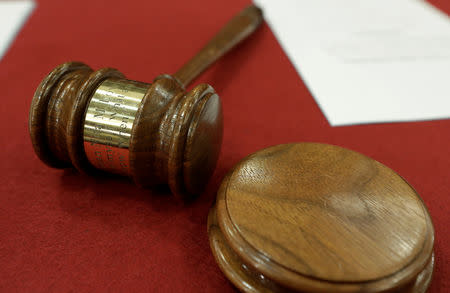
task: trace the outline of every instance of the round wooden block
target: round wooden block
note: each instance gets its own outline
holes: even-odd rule
[[[434,231],[429,214],[420,197],[404,179],[384,165],[359,153],[336,146],[312,143],[301,143],[274,146],[250,155],[235,166],[221,184],[215,206],[211,209],[208,220],[208,231],[213,254],[221,269],[236,287],[245,292],[301,291],[310,292],[425,292],[429,285],[434,265],[433,253]]]

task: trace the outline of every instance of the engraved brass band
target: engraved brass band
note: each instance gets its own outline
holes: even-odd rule
[[[109,79],[102,82],[95,92],[91,99],[87,108],[84,125],[84,147],[86,155],[90,163],[97,168],[111,172],[129,175],[129,151],[128,151],[133,123],[139,106],[150,84],[122,79]]]

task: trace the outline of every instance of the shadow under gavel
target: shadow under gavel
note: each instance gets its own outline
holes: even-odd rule
[[[168,184],[172,193],[184,199],[192,198],[202,192],[214,170],[221,146],[223,129],[223,120],[220,98],[209,84],[200,84],[187,93],[184,88],[196,77],[228,51],[255,31],[262,22],[262,14],[260,9],[253,5],[243,10],[221,29],[217,35],[195,56],[173,75],[159,75],[152,84],[128,80],[116,69],[106,68],[94,71],[87,65],[77,62],[64,63],[53,70],[39,85],[32,100],[29,118],[29,131],[34,149],[39,158],[49,166],[57,168],[74,167],[83,173],[94,174],[101,170],[132,177],[137,185],[145,187]]]

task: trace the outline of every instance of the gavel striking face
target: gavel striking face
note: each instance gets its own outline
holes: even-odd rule
[[[132,177],[137,185],[145,187],[163,184],[168,184],[173,194],[183,198],[190,198],[202,192],[215,167],[222,140],[223,122],[220,98],[209,84],[200,84],[187,93],[185,87],[211,64],[254,31],[262,21],[261,11],[254,6],[249,6],[234,18],[193,58],[175,74],[158,76],[151,84],[128,80],[116,69],[106,68],[95,71],[83,63],[71,62],[63,64],[54,69],[41,83],[35,93],[31,107],[29,121],[29,130],[35,152],[42,161],[51,167],[62,168],[73,166],[81,172],[94,174],[101,170]]]

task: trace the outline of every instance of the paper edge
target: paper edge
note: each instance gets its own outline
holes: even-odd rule
[[[3,50],[0,54],[0,62],[6,56],[15,40],[26,23],[34,11],[37,5],[35,1],[33,0],[17,0],[11,1],[13,0],[9,1],[0,1],[0,5],[3,3],[19,3],[17,2],[29,3],[29,4],[26,8],[24,14],[22,15],[20,20],[16,26],[12,31],[8,38],[5,39],[6,45]]]

